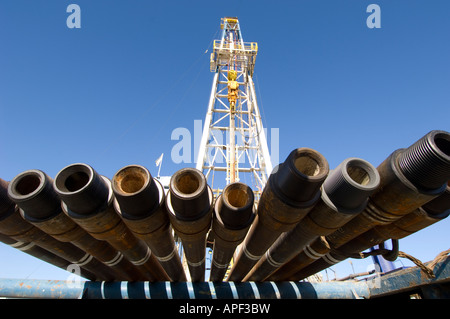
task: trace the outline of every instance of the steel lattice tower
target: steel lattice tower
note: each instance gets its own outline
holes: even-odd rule
[[[222,39],[213,41],[213,50],[210,61],[210,68],[214,75],[212,87],[196,164],[196,168],[204,173],[216,196],[222,191],[220,183],[225,180],[227,184],[239,181],[248,184],[254,190],[257,200],[272,170],[272,166],[266,138],[256,97],[254,84],[252,79],[258,47],[256,42],[247,43],[243,41],[238,19],[226,17],[222,19]]]

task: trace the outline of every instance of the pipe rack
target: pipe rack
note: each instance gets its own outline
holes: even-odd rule
[[[375,169],[363,160],[350,158],[329,174],[328,162],[319,152],[306,148],[295,149],[271,174],[255,209],[251,188],[241,183],[232,183],[215,199],[203,173],[193,168],[181,169],[172,175],[168,194],[147,169],[138,165],[127,166],[118,171],[111,181],[86,164],[78,163],[63,168],[53,180],[42,171],[30,170],[17,175],[10,183],[0,179],[0,241],[61,268],[74,263],[81,267],[81,275],[91,281],[83,281],[81,286],[67,294],[69,282],[35,281],[37,290],[29,296],[42,292],[40,296],[97,298],[102,297],[157,298],[184,297],[207,298],[287,298],[331,297],[348,298],[354,296],[369,298],[388,292],[366,286],[370,283],[326,283],[288,282],[302,279],[387,240],[404,238],[447,217],[450,212],[450,133],[436,130],[430,132],[408,147],[394,151]],[[205,282],[205,250],[208,233],[214,241],[213,261],[210,282]],[[172,230],[181,240],[190,272],[184,272],[175,247]],[[24,290],[15,287],[17,282],[4,280],[0,284],[6,296],[25,296]],[[448,257],[436,275],[438,282],[448,282]],[[229,275],[224,277],[224,271],[236,250],[238,251]],[[418,285],[432,284],[422,278]],[[51,286],[52,292],[42,289]],[[34,290],[31,284],[24,288]]]
[[[337,281],[316,283],[287,281],[279,282],[243,282],[239,283],[229,282],[137,282],[62,281],[46,280],[0,279],[0,296],[11,298],[81,299],[222,299],[233,300],[242,299],[373,299],[403,293],[421,291],[433,298],[448,298],[450,294],[435,288],[441,285],[447,285],[450,281],[450,257],[436,264],[434,268],[436,277],[431,279],[423,275],[419,267],[414,267],[382,276],[376,276],[368,281]]]

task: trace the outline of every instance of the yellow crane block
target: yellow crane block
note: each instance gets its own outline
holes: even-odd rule
[[[235,81],[237,77],[237,71],[233,70],[229,70],[228,72],[228,76],[227,76],[229,81]]]
[[[238,96],[239,84],[237,81],[231,80],[232,81],[228,81],[228,100],[230,104],[230,110],[233,114],[235,110],[235,106]],[[230,72],[229,74],[229,79],[230,77]]]

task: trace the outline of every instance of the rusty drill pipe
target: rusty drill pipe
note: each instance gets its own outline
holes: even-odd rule
[[[295,256],[289,261],[279,268],[267,278],[267,280],[274,281],[286,281],[291,280],[291,276],[295,275],[299,271],[317,260],[321,258],[331,251],[331,248],[326,240],[326,236],[320,236],[313,241],[304,248],[302,252],[301,252]]]
[[[21,251],[24,253],[48,263],[52,265],[67,271],[71,263],[64,259],[58,256],[43,248],[38,246],[33,243],[27,242],[21,242],[13,239],[5,235],[0,233],[0,242],[1,242],[13,248]],[[95,280],[96,276],[82,268],[80,268],[80,276],[91,280]]]
[[[169,217],[166,211],[164,190],[160,182],[153,178],[150,173],[145,167],[137,165],[129,165],[119,170],[114,176],[112,180],[112,188],[115,195],[114,207],[130,230],[138,237],[145,241],[172,281],[186,281],[186,276],[181,263],[180,258],[177,252],[173,236],[171,232]]]
[[[406,237],[448,217],[450,213],[450,188],[448,185],[446,191],[436,198],[421,207],[390,224],[376,226],[370,230],[347,243],[339,248],[335,261],[337,262],[339,258],[346,255],[351,255],[363,251],[376,245],[378,245],[391,238],[396,239],[400,239]],[[282,277],[286,280],[299,280],[300,277]],[[332,264],[329,257],[327,266]],[[304,267],[296,266],[297,271]],[[327,254],[331,249],[329,247]]]
[[[450,208],[450,179],[447,183],[447,185],[446,190],[440,195],[436,198],[422,206],[422,208],[430,214],[432,214],[439,215],[439,214],[447,212]]]
[[[305,217],[318,201],[320,197],[320,188],[329,172],[328,161],[318,152],[308,148],[300,148],[292,151],[284,162],[277,167],[271,174],[263,191],[258,205],[257,216],[245,239],[235,263],[228,278],[229,281],[241,281],[269,248],[283,232],[292,230],[300,220]]]
[[[390,224],[381,226],[377,226],[359,237],[363,236],[367,239],[370,239],[372,243],[375,239],[378,244],[390,238],[396,239],[400,239],[427,227],[448,217],[450,213],[450,182],[449,180],[445,192],[436,198],[417,209],[413,212]]]
[[[60,199],[53,188],[53,180],[46,174],[39,170],[28,170],[16,176],[9,185],[8,192],[9,197],[21,208],[22,217],[27,221],[49,235],[62,242],[70,242],[79,248],[93,256],[103,263],[108,267],[109,274],[116,280],[136,280],[140,278],[135,275],[138,271],[130,262],[123,258],[122,254],[116,250],[106,242],[97,240],[80,227],[62,211]]]
[[[31,242],[18,241],[10,237],[0,233],[0,241],[12,247],[55,266],[66,270],[71,263],[68,261],[35,244]],[[9,197],[7,189],[9,183],[0,178],[0,216],[7,216],[13,213],[17,206],[15,204]],[[80,268],[80,275],[85,278],[92,280],[95,280],[96,276],[82,268]]]
[[[390,224],[381,226],[377,226],[357,237],[339,248],[338,251],[343,255],[352,256],[352,255],[363,251],[374,246],[379,245],[390,239],[400,239],[408,236],[434,224],[448,217],[450,213],[450,209],[444,211],[439,214],[427,212],[424,208],[419,208],[411,213]],[[390,259],[385,257],[386,260],[395,261]]]
[[[6,181],[0,178],[0,216],[10,215],[15,209],[15,203],[8,197],[8,193],[7,191],[9,183],[9,182]]]
[[[380,174],[380,188],[370,197],[367,209],[338,230],[326,237],[333,249],[328,255],[309,266],[299,271],[300,275],[291,277],[289,279],[298,280],[329,267],[329,266],[347,258],[352,253],[357,253],[365,249],[370,248],[372,243],[381,243],[383,237],[376,235],[380,230],[395,227],[395,222],[442,194],[448,186],[450,155],[450,134],[443,131],[431,131],[407,149],[398,150],[392,153],[377,169]],[[427,223],[422,221],[422,226],[417,226],[412,230],[416,231],[422,227],[426,227]],[[436,188],[430,190],[430,186]]]
[[[380,177],[380,186],[370,198],[366,209],[360,214],[331,235],[326,237],[332,247],[336,249],[377,225],[384,225],[389,224],[420,207],[443,193],[450,175],[450,133],[443,131],[431,131],[408,148],[396,150],[384,161],[377,167]]]
[[[445,194],[450,176],[450,136],[448,132],[435,130],[430,132],[407,148],[394,151],[377,169],[380,174],[380,188],[369,198],[369,202],[365,210],[355,218],[333,233],[327,236],[327,240],[332,248],[331,257],[326,260],[324,258],[301,270],[290,279],[301,280],[316,271],[320,271],[335,263],[345,259],[350,255],[371,247],[371,243],[381,243],[382,236],[379,232],[394,227],[396,222],[403,217],[414,212],[421,207]],[[426,227],[427,223],[408,216],[406,220],[415,220],[419,226],[413,227],[415,233],[422,227]]]
[[[204,281],[205,273],[205,260],[206,238],[211,225],[213,204],[213,196],[212,191],[208,185],[205,177],[199,170],[192,168],[184,168],[176,172],[172,176],[170,182],[169,191],[166,198],[166,206],[171,224],[175,232],[181,239],[189,270],[191,281]]]
[[[390,224],[377,226],[362,234],[343,245],[338,249],[333,249],[322,258],[305,267],[298,270],[296,274],[291,274],[288,278],[282,277],[287,280],[300,280],[329,267],[374,246],[382,243],[390,238],[399,239],[406,237],[448,217],[450,213],[450,205],[449,198],[450,190],[447,184],[446,191],[436,198],[423,206],[404,216]],[[382,255],[387,259],[393,261],[397,257],[394,253],[394,257]],[[434,207],[428,210],[427,207]]]
[[[244,239],[255,217],[254,200],[254,194],[251,188],[243,183],[236,182],[228,185],[217,199],[215,205],[212,226],[212,231],[214,235],[214,241],[213,256],[210,275],[210,281],[222,281],[225,275],[236,248]]]
[[[378,172],[369,162],[356,158],[348,158],[341,163],[326,179],[322,187],[320,200],[308,214],[290,231],[282,234],[243,280],[248,281],[262,281],[277,269],[301,252],[310,243],[319,236],[325,236],[330,234],[353,218],[365,208],[369,197],[379,185],[380,179]]]
[[[375,230],[389,238],[400,239],[427,227],[446,218],[450,215],[450,182],[449,180],[445,192],[436,198],[409,214],[403,217],[397,221],[391,224],[383,226],[378,226],[374,228]]]
[[[299,271],[294,274],[290,276],[288,280],[297,281],[304,279],[319,272],[332,266],[348,258],[347,256],[339,254],[339,252],[332,250],[326,254],[322,257],[316,260],[305,267],[300,269]]]
[[[364,233],[342,246],[338,249],[341,254],[349,256],[380,244],[390,239],[401,239],[444,219],[447,218],[450,213],[450,187],[447,185],[446,191],[436,198],[419,208],[397,220],[390,224],[377,226]]]
[[[98,174],[91,166],[81,163],[70,165],[62,169],[56,176],[54,180],[53,186],[62,201],[62,207],[65,214],[66,214],[93,237],[99,240],[105,240],[114,248],[123,254],[125,258],[131,262],[143,274],[143,280],[154,281],[164,281],[169,279],[162,267],[152,253],[150,249],[144,242],[133,235],[116,212],[113,206],[114,197],[110,181],[105,177]]]
[[[23,218],[20,212],[20,208],[8,197],[6,201],[5,196],[8,192],[9,184],[0,179],[0,193],[3,193],[0,200],[0,233],[1,233],[17,241],[33,243],[42,248],[49,251],[59,257],[65,260],[70,264],[77,265],[82,269],[86,269],[94,277],[87,278],[91,280],[105,280],[109,281],[114,278],[108,276],[108,271],[102,272],[107,268],[91,255],[83,251],[70,243],[63,243],[53,238],[25,220]]]

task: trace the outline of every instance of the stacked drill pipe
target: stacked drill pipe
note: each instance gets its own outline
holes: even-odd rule
[[[377,169],[380,175],[380,186],[370,198],[366,209],[356,217],[326,238],[331,247],[331,251],[322,258],[307,266],[305,270],[300,270],[294,278],[304,278],[311,274],[322,270],[345,259],[359,250],[370,248],[357,242],[361,242],[361,237],[357,241],[352,241],[359,236],[371,236],[373,227],[378,230],[382,227],[396,222],[403,217],[409,214],[445,193],[450,179],[450,133],[443,131],[432,131],[407,148],[394,151]],[[409,234],[423,228],[426,223],[416,219],[415,225],[411,226]],[[369,235],[362,235],[370,230]]]
[[[255,217],[254,202],[254,194],[250,187],[242,183],[236,182],[228,185],[217,199],[215,205],[212,226],[212,230],[214,241],[213,255],[210,276],[210,281],[222,281],[225,275],[236,248],[244,239]]]
[[[186,276],[176,249],[174,240],[171,230],[170,223],[165,206],[165,195],[164,190],[160,182],[153,178],[150,173],[145,167],[137,165],[129,165],[119,170],[114,176],[112,180],[112,187],[116,199],[114,203],[116,210],[120,215],[127,226],[137,237],[145,241],[172,281],[186,281]]]
[[[445,207],[442,200],[440,206],[437,210],[430,209],[428,205],[425,205],[408,214],[396,221],[390,224],[377,226],[352,240],[336,250],[331,250],[322,258],[301,269],[294,273],[286,274],[280,269],[279,274],[280,280],[300,280],[342,261],[348,258],[356,257],[363,251],[376,245],[382,244],[385,241],[392,238],[398,240],[417,232],[427,227],[448,217],[450,213],[449,196],[449,192],[447,189],[446,193],[437,198],[436,201],[440,200],[440,197],[445,197]],[[383,255],[384,258],[391,261],[395,261],[397,254],[394,248],[393,251]]]
[[[176,172],[172,175],[166,200],[166,206],[171,224],[176,234],[181,240],[189,270],[190,277],[192,282],[204,281],[205,274],[206,238],[211,225],[213,204],[213,194],[202,172],[193,168],[184,168]]]
[[[39,246],[32,242],[25,242],[16,240],[10,237],[0,233],[0,241],[9,246],[15,249],[17,249],[29,255],[42,260],[46,262],[62,269],[67,270],[67,268],[71,263],[65,259],[62,258]],[[7,212],[13,209],[17,209],[15,203],[8,197],[7,192],[8,183],[0,178],[0,216],[4,216],[9,214]],[[96,276],[82,268],[80,268],[80,275],[83,277],[91,280],[95,280]]]
[[[379,185],[380,179],[378,172],[369,162],[356,158],[349,158],[342,162],[326,179],[321,190],[321,198],[307,216],[300,221],[294,229],[281,235],[243,280],[250,281],[262,281],[284,264],[301,252],[310,243],[315,239],[332,233],[365,209],[369,195],[373,193]]]
[[[71,243],[96,258],[107,266],[111,268],[109,272],[115,280],[138,280],[140,277],[136,275],[140,272],[116,250],[106,242],[97,240],[90,235],[73,221],[62,211],[60,199],[53,188],[53,180],[46,174],[39,170],[28,170],[16,176],[9,185],[8,190],[9,197],[20,207],[22,216],[27,221],[49,235],[62,242]]]
[[[67,271],[71,263],[64,259],[38,246],[33,243],[27,242],[21,242],[13,239],[5,235],[0,233],[0,242],[1,242],[11,247],[47,263]],[[89,279],[94,280],[96,276],[93,274],[88,272],[84,269],[80,267],[80,276]]]
[[[331,249],[324,236],[309,245],[298,255],[280,268],[267,279],[276,281],[295,280],[300,280],[308,276],[324,269],[347,258],[348,256],[352,256],[373,246],[380,244],[389,239],[401,239],[429,226],[447,217],[450,213],[450,185],[446,190],[443,194],[419,208],[396,221],[391,224],[381,226],[377,226],[349,242],[349,245],[346,250],[346,245],[341,246],[340,250],[343,251],[347,250],[347,254],[333,252],[315,265],[315,267],[305,268],[317,260],[330,253]]]
[[[98,174],[91,166],[81,163],[70,165],[62,169],[56,176],[53,184],[54,188],[62,201],[62,206],[64,213],[68,216],[93,237],[107,242],[118,251],[141,272],[144,280],[153,281],[164,281],[169,279],[166,273],[144,241],[134,236],[124,223],[113,207],[113,203],[114,197],[110,181],[105,177]]]
[[[440,196],[396,221],[390,224],[377,226],[357,237],[339,248],[339,252],[345,256],[350,256],[355,253],[363,251],[369,248],[383,243],[389,239],[401,239],[444,219],[450,214],[450,186],[447,185],[446,191]],[[385,258],[391,261],[389,257]]]
[[[269,276],[268,276],[267,280],[274,281],[282,281],[293,280],[290,278],[295,278],[294,275],[302,269],[306,267],[327,254],[331,251],[331,248],[327,241],[325,236],[320,236],[313,241],[309,244],[299,253]]]
[[[389,224],[420,207],[443,193],[446,189],[447,181],[450,177],[450,133],[443,131],[431,131],[408,148],[396,150],[384,161],[377,167],[380,177],[380,186],[370,199],[366,209],[356,217],[337,231],[326,237],[332,247],[336,249],[370,229],[376,226]]]
[[[258,204],[257,216],[244,241],[234,264],[228,277],[228,281],[242,281],[247,274],[263,255],[282,233],[292,230],[300,220],[305,217],[318,201],[320,197],[320,188],[329,172],[328,161],[318,152],[308,148],[300,148],[292,151],[283,163],[276,167],[270,176],[264,189]]]
[[[25,220],[21,215],[19,207],[7,196],[9,184],[0,178],[0,233],[10,238],[19,242],[32,243],[42,248],[59,257],[49,262],[56,265],[60,264],[60,258],[64,259],[70,264],[77,265],[81,269],[81,273],[88,275],[87,279],[94,280],[109,280],[114,279],[108,274],[109,269],[92,256],[70,243],[64,243],[57,240],[42,231]]]

